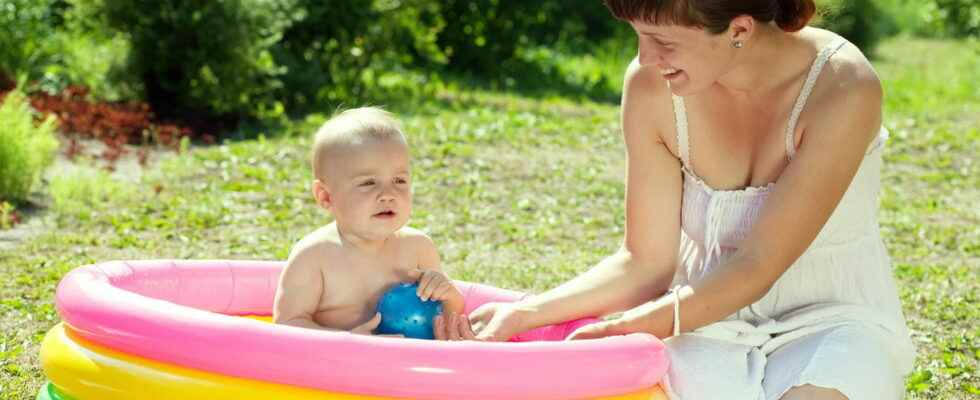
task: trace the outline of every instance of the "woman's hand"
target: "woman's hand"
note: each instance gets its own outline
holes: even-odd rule
[[[664,303],[658,300],[645,303],[627,311],[618,318],[583,326],[575,330],[566,340],[590,339],[641,332],[653,334],[659,337],[667,336],[662,332],[669,332],[672,326],[661,326],[657,321],[661,320],[664,314]]]
[[[580,327],[567,337],[565,340],[577,340],[603,338],[603,337],[621,335],[628,333],[623,330],[622,322],[619,318],[614,320],[602,321]]]
[[[476,340],[475,334],[471,328],[470,322],[465,314],[458,314],[451,312],[445,312],[435,318],[433,326],[433,332],[436,340],[447,340],[451,341],[468,340]]]
[[[437,317],[434,322],[434,334],[437,340],[468,340],[491,341],[505,341],[524,330],[522,323],[523,321],[522,310],[510,303],[487,303],[474,310],[468,318],[465,314],[445,313]]]
[[[445,313],[437,317],[434,322],[434,334],[437,340],[468,340],[491,341],[505,341],[525,330],[522,325],[524,319],[519,308],[512,303],[497,303],[493,302],[482,305],[471,313],[469,317],[463,314]]]
[[[528,329],[525,325],[527,321],[526,314],[528,310],[521,308],[517,303],[502,303],[492,302],[483,305],[470,313],[469,319],[472,323],[472,328],[477,340],[492,341],[506,341],[512,337]]]

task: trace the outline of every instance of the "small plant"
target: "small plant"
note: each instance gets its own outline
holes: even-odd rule
[[[5,201],[0,201],[0,230],[5,230],[11,228],[19,222],[19,217],[15,211],[15,207],[11,204]]]
[[[54,135],[56,122],[53,117],[49,117],[39,124],[35,122],[35,114],[29,105],[24,94],[17,89],[7,94],[0,106],[0,164],[0,200],[16,203],[25,200],[44,169],[53,162],[55,152],[58,146],[58,142]]]

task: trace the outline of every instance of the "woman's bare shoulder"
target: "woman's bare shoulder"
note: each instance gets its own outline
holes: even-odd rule
[[[628,66],[625,73],[623,86],[624,96],[632,96],[637,99],[652,99],[660,97],[669,97],[669,88],[666,81],[654,66],[644,66],[639,63],[638,58],[635,57]]]
[[[671,91],[666,81],[655,66],[642,66],[635,57],[626,70],[623,86],[623,121],[625,129],[631,128],[635,131],[649,132],[655,130],[658,136],[656,141],[663,141],[662,132],[666,131],[668,126],[673,123],[673,108]]]
[[[853,114],[862,120],[869,119],[877,120],[874,124],[880,124],[883,90],[877,74],[872,65],[860,49],[848,41],[827,60],[822,69],[807,103],[805,110],[809,126],[820,126],[846,119],[846,114]],[[871,138],[877,134],[877,130],[862,133]]]
[[[842,96],[870,96],[869,101],[875,97],[880,97],[881,87],[880,81],[873,66],[862,51],[855,45],[848,41],[827,60],[812,94],[814,100],[821,99],[833,99]],[[832,42],[838,35],[828,31],[816,28],[810,28],[816,30],[815,34],[823,47]]]

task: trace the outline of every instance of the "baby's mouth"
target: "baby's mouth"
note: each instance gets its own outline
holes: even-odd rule
[[[374,214],[375,217],[382,218],[391,218],[395,216],[396,212],[392,210],[385,210]]]

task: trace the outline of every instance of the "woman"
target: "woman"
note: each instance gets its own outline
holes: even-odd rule
[[[471,313],[472,330],[465,319],[438,322],[440,337],[502,340],[530,328],[586,316],[626,311],[621,317],[581,328],[572,335],[573,340],[646,331],[666,340],[672,365],[665,384],[672,397],[688,399],[900,399],[904,390],[903,377],[910,369],[914,355],[876,218],[882,147],[887,134],[881,126],[882,89],[873,68],[857,48],[831,32],[806,26],[816,8],[811,0],[649,0],[606,0],[613,15],[631,24],[639,38],[639,52],[625,74],[622,121],[627,154],[626,226],[624,246],[589,271],[559,287],[515,304],[489,304]]]

